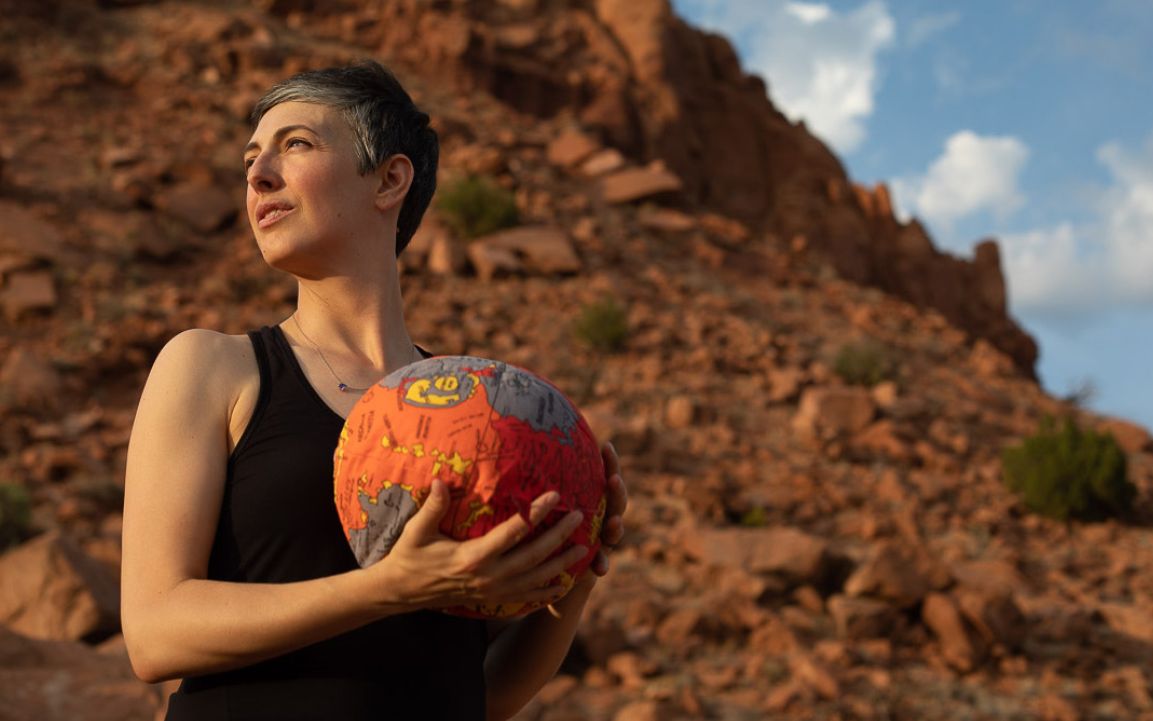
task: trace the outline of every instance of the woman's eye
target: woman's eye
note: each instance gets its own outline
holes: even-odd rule
[[[310,144],[302,138],[291,138],[285,143],[285,147],[289,148],[293,147],[297,145],[303,146],[307,146]]]

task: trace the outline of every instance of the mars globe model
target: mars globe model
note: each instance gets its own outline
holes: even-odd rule
[[[605,509],[605,476],[603,462],[594,436],[578,410],[555,386],[525,369],[497,361],[467,356],[442,356],[422,360],[394,371],[364,393],[347,418],[334,457],[334,497],[341,523],[356,558],[363,568],[387,556],[405,525],[427,498],[434,479],[440,479],[450,491],[451,503],[439,529],[459,541],[480,536],[516,513],[527,519],[532,500],[553,489],[561,494],[559,504],[528,538],[536,536],[571,510],[583,511],[583,522],[556,554],[577,543],[589,547],[589,553],[562,574],[561,583],[569,588],[596,555]],[[455,607],[449,612],[477,617],[521,616],[544,604],[507,603],[494,606]]]

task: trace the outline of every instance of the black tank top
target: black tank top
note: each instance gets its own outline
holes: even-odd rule
[[[386,618],[345,634],[245,668],[185,679],[170,699],[167,721],[321,721],[386,721],[414,719],[483,719],[485,715],[484,656],[488,645],[484,622],[428,611]],[[358,567],[342,531],[332,499],[333,455],[344,420],[325,404],[307,380],[279,326],[249,332],[259,367],[260,392],[252,418],[229,459],[222,506],[208,568],[208,579],[236,582],[283,583],[329,576]]]

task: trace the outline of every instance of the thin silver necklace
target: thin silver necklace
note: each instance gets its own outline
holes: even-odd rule
[[[352,387],[342,381],[331,366],[318,346],[304,331],[295,313],[293,313],[292,318],[298,330],[302,336],[314,349],[337,383],[337,390],[343,393],[348,392],[363,392],[372,386],[362,388]]]

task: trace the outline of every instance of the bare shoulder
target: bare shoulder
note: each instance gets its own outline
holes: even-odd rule
[[[245,335],[230,335],[204,329],[190,329],[175,335],[159,353],[150,373],[142,395],[138,414],[155,410],[169,416],[194,417],[198,425],[205,422],[231,427],[235,409],[247,404],[247,399],[259,390],[258,371],[251,343]]]
[[[231,335],[204,329],[190,329],[177,334],[165,345],[158,357],[154,369],[179,371],[193,377],[229,375],[242,375],[253,368],[254,359],[251,341],[244,335]]]

